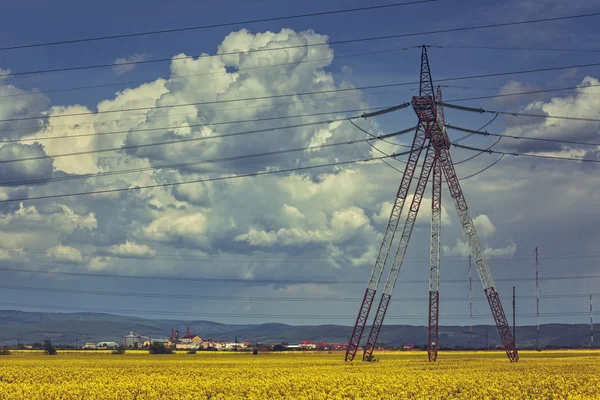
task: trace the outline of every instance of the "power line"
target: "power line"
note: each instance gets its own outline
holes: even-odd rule
[[[418,81],[387,84],[373,85],[360,87],[329,89],[329,90],[298,93],[280,94],[276,95],[245,98],[241,98],[176,104],[172,105],[163,105],[123,109],[108,110],[104,110],[93,112],[85,112],[55,115],[43,115],[35,117],[25,117],[5,119],[0,119],[0,122],[7,122],[67,117],[129,112],[168,108],[227,103],[234,102],[262,100],[278,98],[309,95],[373,89],[404,86],[420,84]],[[558,67],[552,67],[494,73],[437,79],[435,82],[444,82],[485,78],[512,75],[552,71],[575,68],[582,68],[600,66],[600,62]],[[459,107],[444,102],[443,105],[450,107]],[[498,97],[502,97],[503,95],[489,96],[489,98]]]
[[[148,293],[125,291],[80,290],[80,289],[38,287],[11,285],[0,285],[0,289],[13,290],[58,293],[126,297],[148,298],[171,299],[217,300],[222,301],[242,301],[287,302],[315,302],[319,301],[336,302],[350,302],[359,301],[363,298],[319,297],[292,297],[270,296],[242,296],[220,295],[201,295],[158,293]],[[588,298],[589,294],[573,293],[568,294],[562,294],[541,296],[542,298],[551,299]],[[406,297],[404,298],[394,298],[391,302],[424,302],[429,300],[424,297]],[[463,297],[443,297],[442,302],[464,302],[469,300]],[[536,296],[517,296],[518,299],[527,300],[536,299]],[[487,297],[481,297],[475,296],[470,299],[481,301],[487,301]],[[600,293],[593,293],[593,295],[600,295]]]
[[[453,146],[462,148],[468,150],[476,151],[480,151],[492,154],[496,154],[516,156],[535,158],[547,159],[569,161],[588,162],[595,163],[600,163],[600,159],[585,159],[569,157],[557,156],[541,155],[524,153],[508,152],[499,151],[493,150],[486,150],[457,144],[453,144]]]
[[[59,139],[66,139],[91,136],[96,136],[115,135],[123,133],[151,132],[175,129],[190,128],[201,128],[210,126],[229,125],[260,122],[271,121],[276,121],[284,119],[298,118],[313,117],[325,115],[353,112],[368,111],[386,109],[381,107],[376,108],[347,110],[334,110],[326,112],[293,115],[289,115],[281,117],[273,117],[228,121],[219,121],[202,124],[195,124],[179,125],[163,126],[156,128],[151,128],[133,129],[117,131],[103,132],[84,134],[61,136],[55,136],[43,138],[16,139],[2,140],[0,143],[15,143]]]
[[[66,194],[46,195],[42,196],[17,198],[12,199],[0,200],[0,203],[11,202],[20,202],[44,199],[81,196],[87,195],[113,193],[146,189],[177,186],[186,184],[210,182],[261,176],[266,175],[276,174],[301,171],[312,169],[352,164],[378,160],[388,157],[383,157],[376,157],[364,159],[357,159],[348,161],[338,162],[285,169],[270,171],[266,171],[251,173],[210,178],[198,179],[180,182],[167,183],[121,188],[108,189],[70,193]],[[393,158],[396,154],[390,156]]]
[[[466,176],[459,179],[459,181],[469,179],[483,173],[489,169],[493,167],[503,159],[504,155],[501,155],[501,157],[489,165],[479,171]]]
[[[274,171],[267,171],[237,175],[232,175],[220,177],[199,179],[177,182],[165,183],[123,188],[105,189],[93,191],[77,192],[65,194],[48,195],[0,200],[0,203],[32,201],[34,200],[47,199],[88,195],[112,193],[145,189],[176,186],[194,183],[199,183],[260,176],[288,172],[292,172],[317,168],[343,165],[392,158],[405,153],[397,153],[389,156],[375,157],[366,159],[362,159],[301,167],[285,169]],[[565,160],[587,162],[600,163],[600,160],[584,159],[565,157],[534,155],[534,154],[502,152],[489,149],[482,149],[456,144],[451,145],[468,150],[506,155],[520,156],[561,160]],[[501,160],[499,159],[494,163],[476,174],[483,172]]]
[[[442,105],[445,107],[452,108],[457,110],[480,113],[491,113],[507,115],[516,116],[522,116],[542,118],[555,119],[572,120],[590,122],[600,122],[600,119],[590,118],[584,118],[564,116],[558,116],[538,114],[504,111],[488,110],[481,108],[476,108],[456,105],[445,102],[439,102],[438,104]],[[456,100],[451,101],[461,101],[461,99]]]
[[[177,315],[203,317],[240,318],[246,319],[261,318],[294,319],[327,319],[348,320],[355,319],[355,316],[350,316],[314,314],[265,314],[205,312],[201,313],[181,311],[163,310],[142,310],[80,307],[70,306],[62,306],[42,304],[35,304],[4,302],[0,302],[0,305],[25,308],[30,308],[95,312],[118,313],[146,315]],[[556,316],[572,316],[589,315],[589,312],[555,312],[539,314],[542,316],[549,317]],[[424,319],[427,317],[417,316],[389,316],[386,318],[394,320],[407,320]],[[442,315],[439,319],[452,319],[469,317],[467,315]],[[473,315],[472,318],[485,319],[491,318],[491,315]],[[534,317],[536,314],[520,314],[519,317]]]
[[[192,256],[177,254],[169,254],[162,252],[144,257],[136,257],[142,259],[177,260],[182,261],[189,260],[199,262],[251,263],[286,262],[326,263],[331,263],[330,259],[326,258],[287,257],[277,258],[261,256],[244,259],[231,259],[216,257]],[[52,254],[65,255],[72,255],[74,254],[91,257],[137,258],[124,255],[114,254],[110,251],[90,252],[83,252],[76,249],[72,251],[68,249],[62,249]],[[549,260],[568,260],[579,259],[600,258],[600,254],[595,253],[574,255],[562,254],[549,255],[539,259],[544,261]],[[47,255],[48,248],[27,248],[19,247],[11,248],[3,247],[2,251],[13,251],[22,253],[43,255]],[[505,263],[519,261],[532,261],[529,257],[513,257],[509,258],[494,258],[489,262],[500,262]],[[444,263],[463,263],[465,257],[455,256],[444,256]],[[405,258],[405,261],[416,263],[426,261],[429,259],[419,257]]]
[[[264,65],[236,69],[236,72],[244,72],[252,70],[262,69],[282,66],[303,64],[307,63],[331,60],[331,61],[346,58],[369,55],[388,53],[396,51],[405,51],[413,49],[419,46],[411,46],[413,47],[392,48],[390,49],[348,54],[315,59],[309,59],[293,62]],[[21,93],[0,95],[0,99],[5,98],[28,96],[61,92],[84,90],[109,87],[147,83],[150,80],[147,79],[143,80],[137,80],[125,81],[107,84],[91,85],[41,91]],[[220,74],[223,72],[207,72],[172,76],[168,78],[169,81],[192,77]],[[161,59],[164,61],[169,61],[182,59],[182,57]],[[191,57],[183,57],[183,59],[190,59]],[[140,63],[136,61],[134,64]]]
[[[10,46],[0,47],[0,51],[39,47],[43,47],[97,41],[102,41],[143,36],[156,35],[179,32],[199,30],[221,27],[278,21],[330,15],[386,9],[409,5],[414,5],[434,2],[439,0],[420,0],[414,1],[368,6],[353,8],[308,13],[248,20],[221,23],[159,30],[95,37],[63,40],[61,41],[45,42]]]
[[[28,138],[0,140],[0,143],[13,143],[39,141],[65,139],[111,135],[133,132],[141,132],[151,130],[173,129],[191,127],[202,127],[212,125],[218,125],[230,123],[247,122],[258,122],[268,120],[272,120],[290,118],[290,116],[275,117],[233,121],[220,121],[203,124],[171,125],[162,128],[140,129],[89,133],[55,136],[36,138]],[[326,97],[314,99],[313,98],[305,99],[289,102],[281,102],[264,105],[259,105],[239,107],[234,107],[211,110],[211,112],[216,114],[219,112],[252,109],[258,109],[268,107],[277,107],[281,106],[332,101],[365,96],[363,93],[344,96]],[[144,113],[136,114],[137,118],[102,119],[97,121],[77,123],[77,126],[103,124],[109,122],[134,121],[139,121],[139,116],[145,116],[145,122],[157,119],[163,119],[178,116],[196,116],[198,112],[194,113],[187,112],[185,113],[170,113],[167,115],[153,115],[149,116]],[[0,134],[21,131],[28,131],[37,130],[43,128],[38,125],[25,127],[0,130]],[[413,91],[417,88],[409,88],[368,93],[371,96],[403,92]],[[72,124],[52,124],[51,128],[62,127],[72,127]],[[334,113],[340,111],[331,111]]]
[[[207,105],[216,104],[237,102],[263,100],[279,98],[310,95],[353,91],[383,87],[400,86],[410,85],[408,82],[403,84],[385,85],[381,85],[359,88],[351,88],[333,89],[322,91],[318,91],[298,93],[294,93],[246,98],[208,101],[170,105],[158,105],[154,106],[112,110],[105,110],[93,112],[85,112],[56,115],[47,115],[36,117],[29,117],[6,119],[0,120],[0,122],[8,122],[56,118],[93,115],[140,111],[158,109],[168,109],[189,106]]]
[[[0,160],[0,164],[55,158],[110,152],[168,145],[172,144],[187,143],[208,140],[259,133],[263,133],[281,130],[326,124],[348,120],[348,117],[339,118],[306,123],[289,125],[280,127],[257,129],[253,130],[236,132],[227,134],[187,138],[161,142],[155,142],[102,149],[88,150],[76,152],[64,153],[21,158],[16,159]],[[266,118],[262,119],[263,121],[268,120],[272,120],[304,117],[308,116],[327,115],[333,114],[336,112],[325,112],[323,113],[318,113],[293,116]],[[407,107],[409,103],[404,104],[387,108],[379,108],[371,109],[378,113],[385,113],[395,111]],[[372,113],[365,113],[359,116],[351,117],[351,119],[358,118],[368,118]],[[337,113],[368,111],[370,110],[345,110],[343,111]],[[164,130],[164,128],[148,128],[147,130]],[[244,122],[255,122],[257,119]],[[211,124],[203,124],[200,126],[206,126]],[[218,124],[224,124],[223,122]]]
[[[506,50],[529,51],[565,52],[598,53],[600,52],[600,49],[592,49],[570,48],[552,48],[530,47],[517,47],[495,46],[474,46],[452,45],[430,45],[434,48],[447,49],[465,49],[488,50]]]
[[[467,101],[476,100],[505,97],[520,96],[534,94],[544,93],[569,90],[590,88],[595,87],[599,87],[600,84],[596,84],[594,85],[567,87],[550,89],[536,90],[512,93],[503,94],[499,94],[491,96],[479,96],[467,98],[456,99],[446,100],[446,101],[450,102]]]
[[[79,277],[88,278],[114,278],[119,279],[171,281],[210,282],[253,284],[359,284],[363,284],[364,280],[326,280],[294,279],[258,278],[254,279],[236,278],[199,277],[189,276],[166,276],[144,275],[127,275],[104,273],[94,273],[65,271],[45,270],[39,270],[18,268],[0,267],[0,272],[10,272]],[[546,281],[561,280],[581,280],[600,279],[600,274],[596,275],[576,275],[548,276],[541,278]],[[517,278],[503,278],[495,279],[495,281],[504,282],[535,281],[535,277],[519,277]],[[428,283],[428,280],[407,280],[405,279],[398,282],[403,284]],[[451,279],[443,281],[446,283],[458,283],[463,284],[469,281],[462,279]]]
[[[504,134],[498,134],[490,133],[486,131],[483,132],[455,126],[449,124],[445,125],[450,129],[473,134],[485,136],[493,136],[503,138],[507,138],[525,140],[539,141],[555,143],[568,144],[582,145],[593,146],[600,146],[600,143],[591,143],[576,141],[553,139],[534,137],[519,136]]]
[[[466,180],[476,176],[486,171],[494,166],[501,161],[504,156],[503,154],[499,159],[479,171],[458,179],[460,181]],[[491,149],[493,147],[502,139],[500,137],[494,144],[483,151],[464,160],[463,160],[453,164],[457,165],[471,160],[480,155],[484,152]],[[355,127],[373,138],[376,138],[376,136],[364,129],[360,127],[351,120],[349,120]],[[388,154],[381,150],[371,143],[367,142],[371,148],[372,148],[385,156],[389,156]],[[386,165],[394,170],[399,173],[404,173],[384,160],[380,160]],[[478,132],[482,129],[491,124],[497,117],[497,114],[492,120],[487,123],[478,130],[473,132]],[[385,141],[398,146],[407,147],[412,147],[408,146]],[[471,135],[468,135],[454,142],[455,143],[466,138]],[[393,158],[396,160],[404,163],[406,162]],[[418,179],[415,177],[410,178],[413,180]],[[445,183],[444,179],[441,181]]]
[[[126,174],[161,169],[176,169],[186,167],[223,162],[277,155],[296,152],[347,145],[351,145],[363,142],[368,142],[374,140],[382,140],[383,137],[390,137],[404,133],[408,130],[390,134],[382,135],[369,139],[362,139],[331,143],[320,145],[258,153],[218,158],[216,159],[200,160],[175,164],[160,165],[154,166],[102,172],[93,174],[73,175],[32,180],[18,181],[0,182],[0,186],[17,186],[43,184],[51,182],[81,179],[86,179],[100,177]],[[397,153],[398,156],[410,153]],[[411,132],[415,128],[410,128]]]
[[[600,13],[590,13],[568,16],[519,21],[482,25],[417,32],[390,35],[353,39],[340,40],[320,43],[314,43],[301,45],[283,46],[272,48],[251,49],[243,51],[227,52],[214,55],[208,55],[204,54],[197,57],[198,58],[245,54],[258,52],[273,51],[285,49],[304,48],[322,46],[328,46],[336,44],[344,44],[375,41],[427,35],[434,34],[458,32],[502,27],[565,20],[600,16]],[[117,64],[111,63],[109,64],[102,64],[41,70],[1,74],[0,77],[5,76],[12,76],[36,74],[77,70],[82,70],[111,67],[113,67]],[[155,59],[136,62],[128,62],[120,63],[117,65],[142,64],[157,62],[164,62],[168,59]],[[194,56],[188,56],[189,57],[172,58],[168,61],[173,61],[179,59],[190,59]]]

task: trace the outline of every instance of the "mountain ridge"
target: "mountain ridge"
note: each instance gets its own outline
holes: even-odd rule
[[[332,343],[346,343],[353,327],[333,324],[315,325],[291,325],[273,322],[260,324],[226,324],[204,320],[150,319],[134,316],[125,316],[106,313],[59,313],[31,312],[15,310],[0,310],[0,345],[14,345],[18,342],[23,343],[41,342],[47,337],[57,344],[71,344],[87,342],[110,341],[121,342],[123,336],[131,331],[154,338],[169,337],[172,329],[177,329],[183,336],[188,326],[192,333],[215,340],[232,340],[236,337],[254,342],[271,343],[283,342],[294,343],[307,339]],[[490,346],[497,346],[500,342],[496,327],[491,325],[473,325],[472,341],[468,326],[451,325],[439,327],[439,341],[442,346],[463,346],[484,347],[486,343]],[[540,324],[540,346],[585,346],[589,344],[590,328],[589,324]],[[380,342],[390,345],[427,343],[427,326],[399,325],[384,325],[380,335]],[[536,339],[536,326],[517,326],[517,341],[521,347],[534,346]]]

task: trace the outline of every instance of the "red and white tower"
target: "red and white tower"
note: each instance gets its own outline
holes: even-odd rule
[[[428,356],[430,361],[437,360],[438,339],[441,212],[441,178],[443,173],[462,226],[468,238],[469,246],[481,281],[495,320],[506,354],[511,362],[518,360],[518,353],[514,345],[513,336],[482,249],[451,159],[450,150],[450,143],[446,130],[443,109],[438,104],[441,100],[441,90],[434,91],[426,47],[423,45],[421,57],[421,75],[419,96],[412,97],[412,105],[419,120],[410,153],[380,249],[368,283],[367,287],[349,343],[345,359],[349,361],[353,360],[359,347],[363,332],[385,267],[402,211],[422,150],[426,150],[418,180],[393,260],[391,264],[370,331],[364,348],[363,361],[372,361],[373,354],[402,264],[430,175],[433,173],[432,219],[430,254]]]

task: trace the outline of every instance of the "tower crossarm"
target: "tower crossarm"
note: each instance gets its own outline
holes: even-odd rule
[[[435,151],[428,145],[415,192],[408,213],[394,258],[390,268],[378,307],[365,348],[364,347],[363,361],[367,361],[371,360],[372,356],[385,316],[400,270],[419,210],[435,158]]]
[[[349,362],[353,360],[357,352],[380,281],[397,228],[405,202],[425,141],[425,129],[420,125],[418,125],[414,137],[409,156],[399,188],[394,201],[390,215],[379,250],[375,263],[373,267],[352,333],[350,337],[346,353],[345,360]]]

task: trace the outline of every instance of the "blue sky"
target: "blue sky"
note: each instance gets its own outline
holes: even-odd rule
[[[3,285],[56,289],[248,297],[246,301],[219,299],[183,300],[0,289],[0,308],[36,309],[1,304],[14,303],[121,310],[155,310],[157,317],[169,316],[168,311],[190,312],[190,319],[209,319],[221,322],[352,323],[365,284],[346,283],[293,285],[253,283],[253,279],[367,281],[387,218],[385,202],[391,203],[401,176],[382,163],[322,171],[135,192],[112,196],[91,196],[2,204],[0,266],[46,271],[248,279],[246,283],[154,281],[1,272]],[[31,129],[32,121],[1,126],[5,138],[32,138],[42,143],[0,148],[0,156],[8,158],[89,150],[279,125],[253,124],[141,134],[134,129],[164,126],[166,118],[172,125],[286,115],[392,105],[411,100],[415,86],[359,92],[350,97],[302,107],[262,104],[265,109],[209,107],[171,111],[149,111],[133,117],[124,113],[60,118],[61,113],[85,112],[309,91],[353,85],[358,87],[418,80],[420,49],[396,50],[414,45],[481,46],[596,49],[598,16],[573,20],[323,47],[311,55],[289,52],[294,61],[385,50],[389,52],[305,65],[289,73],[282,68],[252,72],[242,79],[229,72],[245,62],[237,57],[138,65],[121,73],[113,68],[18,76],[0,80],[0,93],[42,92],[82,86],[123,83],[102,88],[0,98],[0,120],[49,113],[54,123]],[[540,247],[543,277],[594,275],[597,271],[598,215],[594,206],[600,201],[596,165],[506,157],[494,168],[464,183],[464,189],[507,312],[513,284],[520,296],[533,296],[533,248]],[[441,1],[434,3],[347,14],[253,24],[151,36],[6,51],[0,52],[0,69],[16,72],[110,63],[120,58],[152,59],[216,53],[218,46],[254,48],[257,33],[265,40],[326,40],[333,41],[596,12],[600,11],[599,1],[512,1],[501,3]],[[138,1],[97,3],[66,1],[23,1],[0,6],[0,47],[23,44],[137,32],[364,6],[359,1],[252,2]],[[275,150],[365,137],[344,124],[229,141],[91,156],[67,157],[20,167],[13,163],[2,170],[4,181],[69,176]],[[2,199],[161,183],[377,155],[367,145],[185,170],[163,170],[134,175],[59,182],[33,187],[2,187]],[[599,62],[600,53],[431,48],[429,54],[434,79]],[[424,216],[416,227],[395,295],[388,323],[425,324],[426,302],[405,299],[426,298],[429,223]],[[452,82],[469,88],[444,88],[445,99],[492,95],[504,90],[522,91],[566,87],[598,83],[600,68],[594,67]],[[464,241],[448,192],[444,192],[448,223],[443,227],[442,286],[442,315],[461,315],[441,323],[467,324],[466,282],[444,282],[468,277]],[[459,103],[475,107],[598,118],[600,91],[593,89]],[[598,142],[598,123],[545,122],[533,119],[501,117],[487,128],[491,132]],[[541,322],[586,322],[587,298],[542,299],[542,313],[571,313],[545,316]],[[551,148],[503,139],[497,149],[551,155],[598,158],[598,148]],[[542,295],[600,293],[599,279],[551,279],[543,282]],[[416,124],[411,108],[359,124],[375,133],[387,133]],[[129,134],[99,140],[43,141],[47,136],[88,132],[125,129]],[[492,117],[446,110],[447,122],[476,130]],[[460,177],[478,172],[499,157],[485,154],[456,168]],[[492,323],[486,301],[476,300],[475,311],[478,323]],[[521,324],[533,324],[534,300],[523,298]],[[305,301],[268,302],[251,299],[258,296],[309,299]],[[490,146],[490,138],[473,138],[463,143],[477,147]],[[208,71],[215,74],[175,80],[173,76]],[[455,161],[472,156],[470,151],[452,149]],[[350,298],[348,302],[317,300],[323,297]],[[402,148],[380,143],[379,148],[392,152]],[[285,319],[268,315],[310,315]],[[483,296],[475,278],[474,295]],[[204,311],[223,315],[202,317]],[[450,131],[452,140],[463,134]],[[145,85],[124,82],[145,81]]]

